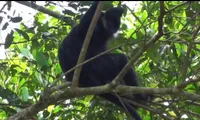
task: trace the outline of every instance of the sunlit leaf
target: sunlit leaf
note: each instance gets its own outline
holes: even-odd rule
[[[29,37],[27,33],[17,28],[14,29],[28,41],[29,39]]]
[[[32,55],[28,49],[26,48],[20,48],[21,53],[26,57],[30,59],[32,59]]]
[[[27,87],[22,87],[21,89],[22,99],[25,101],[27,101],[29,96],[29,92]]]
[[[49,111],[47,112],[52,112],[52,110],[53,110],[55,105],[50,105],[51,106],[48,106],[47,110]]]

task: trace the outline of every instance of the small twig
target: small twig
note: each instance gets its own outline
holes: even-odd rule
[[[136,102],[125,98],[122,98],[122,100],[130,103],[134,105],[147,110],[154,114],[158,114],[165,120],[169,120],[170,118],[170,117],[162,115],[164,114],[159,111],[152,109],[152,108],[142,104]]]
[[[53,93],[55,91],[62,90],[60,89],[66,88],[66,87],[71,85],[71,82],[66,82],[60,85],[56,85],[58,86],[53,87],[50,89],[50,93]]]
[[[157,34],[150,39],[144,46],[144,47],[139,50],[135,55],[125,66],[121,71],[115,78],[111,83],[111,85],[110,83],[111,87],[116,87],[120,82],[128,70],[132,64],[134,62],[143,54],[145,50],[146,50],[162,36],[162,34],[158,34],[160,33]]]
[[[192,49],[192,44],[189,43],[188,47],[187,45],[187,50],[186,55],[184,59],[183,67],[183,71],[182,78],[183,76],[183,81],[186,79],[188,67],[190,55],[190,53]]]
[[[185,103],[188,103],[190,105],[199,106],[200,108],[200,103],[189,100],[186,100]]]
[[[144,23],[138,18],[140,17],[136,16],[136,14],[131,10],[129,6],[126,5],[126,6],[134,17],[138,20],[141,25]],[[145,18],[144,22],[146,20]]]
[[[114,93],[115,97],[116,95],[117,97],[126,111],[128,111],[128,110],[124,104],[124,103],[122,99],[122,97],[121,97],[116,93]]]
[[[23,105],[15,104],[10,103],[8,104],[0,103],[0,108],[2,105],[2,107],[7,106],[11,107],[9,106],[17,107],[22,109],[30,106],[31,105],[25,105],[27,104]]]
[[[165,13],[164,1],[160,1],[160,16],[158,18],[158,25],[159,23],[158,28],[158,32],[161,34],[163,34],[163,27],[164,23],[163,20]]]
[[[172,8],[165,12],[167,13],[167,14],[182,6],[190,2],[191,1],[187,1],[185,2],[184,2]]]
[[[187,85],[198,82],[200,81],[200,77],[199,77],[195,79],[192,79],[192,78],[187,81],[185,81],[176,86],[178,89],[184,89]]]
[[[193,39],[194,41],[197,36],[200,30],[200,23],[194,32],[192,38],[193,36]]]
[[[181,109],[179,110],[183,113],[192,115],[192,116],[200,119],[200,114],[189,111],[183,110],[185,109]]]

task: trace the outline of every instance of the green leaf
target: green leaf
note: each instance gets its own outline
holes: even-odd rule
[[[49,28],[49,25],[47,21],[46,23],[42,24],[39,28],[38,26],[38,31],[41,32],[47,32]],[[41,19],[41,18],[40,17],[40,19]]]
[[[170,14],[166,16],[166,19],[163,19],[166,21],[164,22],[168,24],[171,25],[173,21],[173,18]]]
[[[28,49],[26,48],[20,48],[21,53],[26,57],[30,59],[32,59],[32,55]]]
[[[27,33],[17,28],[14,29],[28,41],[29,39],[29,37]]]
[[[26,87],[22,87],[21,90],[22,99],[25,101],[27,101],[29,96],[28,88]]]
[[[34,50],[35,54],[35,56],[34,56],[37,63],[38,64],[42,67],[44,66],[48,66],[49,65],[48,62],[47,58],[45,56],[42,51],[38,51]]]
[[[12,29],[11,33],[6,36],[5,44],[4,47],[5,49],[9,48],[13,41],[14,36],[13,38],[14,31]]]
[[[146,10],[144,10],[142,16],[142,21],[143,23],[146,19],[148,15],[148,14]]]
[[[2,30],[4,30],[8,27],[9,23],[7,22],[3,25]]]
[[[10,114],[16,114],[17,113],[16,109],[9,107],[2,107],[2,111],[3,110]],[[0,116],[2,117],[1,114]]]
[[[62,72],[61,68],[59,64],[57,64],[56,67],[56,71],[55,71],[57,75],[61,73],[62,73]]]

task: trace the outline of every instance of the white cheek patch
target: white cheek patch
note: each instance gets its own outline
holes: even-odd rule
[[[109,30],[108,25],[107,27],[107,22],[105,18],[106,17],[102,17],[102,19],[103,25],[105,29]],[[118,37],[119,31],[119,29],[117,32],[113,33],[113,36],[114,38]]]
[[[113,34],[113,36],[114,38],[118,37],[119,33],[119,31],[117,31],[117,32]]]

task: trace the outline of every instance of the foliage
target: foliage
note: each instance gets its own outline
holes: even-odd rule
[[[57,50],[60,43],[69,32],[72,27],[79,22],[82,14],[86,11],[91,3],[90,1],[78,2],[69,2],[69,8],[64,8],[62,12],[56,12],[66,16],[66,22],[50,16],[41,12],[37,12],[34,16],[34,22],[31,27],[27,26],[23,21],[24,16],[20,17],[12,16],[9,17],[10,21],[3,24],[4,16],[0,16],[1,30],[6,31],[12,22],[20,24],[20,28],[12,28],[11,32],[6,35],[4,47],[8,50],[8,57],[0,61],[0,105],[0,118],[4,119],[13,115],[20,110],[37,102],[43,94],[44,88],[49,85],[62,74],[58,61],[57,54]],[[196,78],[200,75],[199,67],[200,56],[199,52],[200,48],[200,36],[199,32],[200,28],[200,2],[165,1],[164,5],[166,13],[164,19],[164,26],[163,24],[164,35],[155,43],[146,50],[140,58],[135,62],[134,66],[140,78],[142,86],[154,88],[167,88],[175,86],[186,80]],[[103,11],[113,6],[121,5],[126,11],[123,18],[120,33],[117,39],[109,42],[109,49],[126,42],[126,44],[112,52],[124,52],[131,60],[141,47],[158,32],[158,17],[160,13],[160,2],[144,1],[139,4],[142,6],[134,11],[122,2],[116,2],[107,1],[104,5]],[[40,112],[34,117],[38,119],[60,119],[68,120],[75,119],[102,120],[106,119],[113,120],[120,120],[129,119],[129,116],[120,108],[96,96],[90,95],[88,96],[62,101],[58,101],[56,105],[52,105]],[[159,95],[151,105],[151,107],[163,114],[178,119],[197,120],[200,116],[200,105],[199,101],[192,101],[183,96],[165,95]],[[159,114],[155,114],[144,109],[138,109],[144,120],[154,120],[162,118]],[[187,86],[184,90],[191,93],[200,94],[200,81]],[[45,7],[53,11],[57,11],[57,7],[62,6],[62,4],[47,2]],[[60,79],[59,84],[64,83]],[[128,4],[132,4],[130,1]]]

